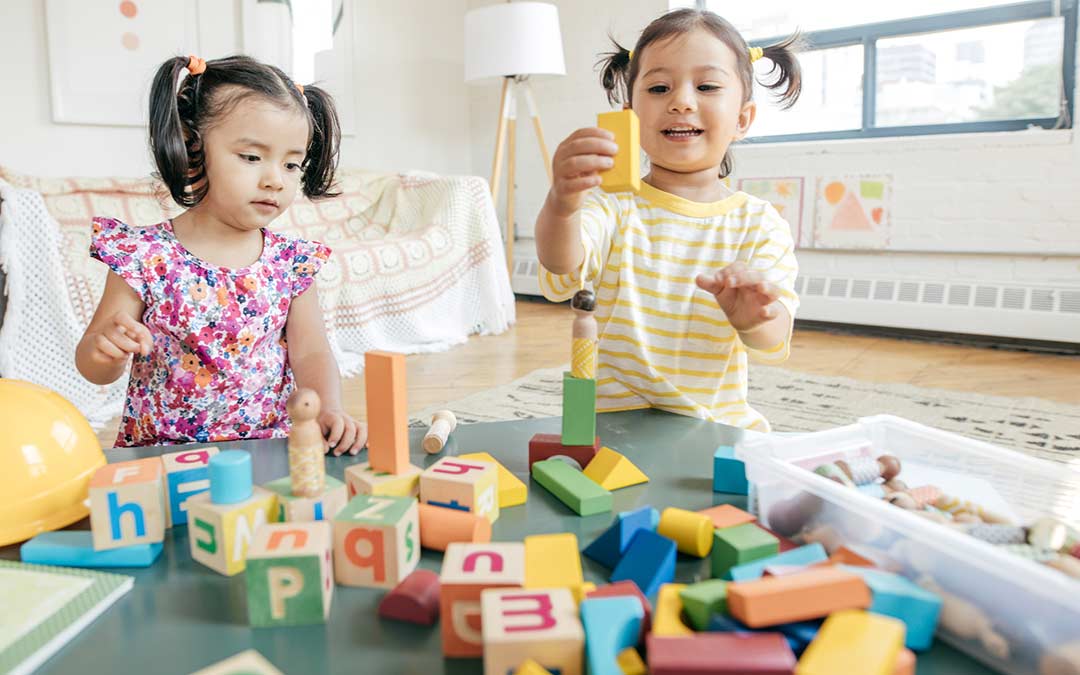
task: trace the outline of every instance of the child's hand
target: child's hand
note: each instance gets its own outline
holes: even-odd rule
[[[719,305],[726,315],[733,328],[740,332],[752,330],[778,316],[778,309],[774,304],[779,296],[775,287],[764,279],[760,272],[749,269],[744,263],[736,262],[712,275],[699,275],[696,280],[698,287],[714,295]]]
[[[367,440],[367,425],[356,421],[352,417],[340,410],[324,410],[319,415],[318,422],[328,446],[327,451],[332,451],[336,457],[347,451],[352,455],[356,455],[364,446]]]
[[[614,160],[618,147],[611,132],[597,128],[582,128],[572,133],[558,147],[552,160],[553,182],[550,194],[551,206],[557,217],[570,217],[580,209],[587,191],[601,184],[600,173],[614,166]]]
[[[125,312],[117,312],[109,320],[105,328],[93,338],[91,357],[93,361],[104,364],[112,364],[125,361],[133,354],[148,355],[153,347],[153,339],[147,327]]]

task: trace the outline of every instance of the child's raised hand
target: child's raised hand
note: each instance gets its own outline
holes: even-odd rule
[[[597,128],[581,128],[569,135],[557,148],[552,161],[553,181],[550,196],[554,215],[561,217],[570,217],[580,209],[587,191],[601,184],[600,173],[614,166],[614,160],[618,147],[611,132]]]
[[[148,355],[153,347],[153,339],[147,327],[125,312],[117,312],[108,321],[106,327],[93,338],[91,358],[100,363],[109,364],[125,361],[132,354]]]
[[[766,281],[761,273],[751,269],[741,262],[736,262],[710,275],[699,275],[696,280],[698,287],[714,295],[719,305],[726,315],[733,328],[741,332],[752,330],[778,316],[778,309],[775,304],[779,296],[776,287]]]
[[[338,410],[326,410],[319,413],[318,422],[328,446],[327,451],[332,451],[336,457],[347,451],[350,455],[355,455],[365,446],[367,439],[367,425],[356,421],[345,412]]]

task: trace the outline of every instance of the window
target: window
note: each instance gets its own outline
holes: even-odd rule
[[[1043,0],[1008,4],[999,0],[910,0],[906,3],[858,3],[847,0],[774,0],[766,5],[728,0],[696,0],[698,7],[713,10],[733,23],[753,46],[769,45],[800,29],[808,45],[799,57],[803,72],[802,96],[793,109],[781,112],[766,89],[755,85],[758,114],[750,140],[781,141],[1012,130],[1036,126],[1046,128],[1070,127],[1076,66],[1077,0]],[[767,60],[755,64],[761,77],[772,67]]]

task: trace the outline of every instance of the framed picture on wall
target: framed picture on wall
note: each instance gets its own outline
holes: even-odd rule
[[[197,0],[46,0],[45,7],[49,61],[52,119],[58,123],[139,126],[146,125],[148,95],[154,72],[163,61],[177,54],[199,53]]]

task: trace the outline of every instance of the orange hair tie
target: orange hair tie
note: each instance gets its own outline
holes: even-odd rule
[[[206,71],[206,61],[194,55],[189,55],[189,59],[187,67],[191,75],[199,75]]]
[[[303,85],[298,83],[294,83],[296,87],[301,95],[302,96],[304,96],[304,89]]]

